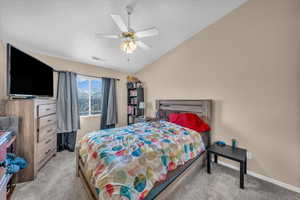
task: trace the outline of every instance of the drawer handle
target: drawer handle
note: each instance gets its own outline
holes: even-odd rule
[[[49,139],[44,143],[47,144],[53,140],[51,139]]]
[[[51,122],[53,120],[47,120],[47,122]]]
[[[50,129],[46,132],[49,133],[53,131],[53,129]]]
[[[48,108],[47,107],[46,111],[50,111],[52,109]]]

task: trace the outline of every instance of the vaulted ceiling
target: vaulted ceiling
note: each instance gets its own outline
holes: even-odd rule
[[[153,47],[147,51],[139,49],[132,54],[127,55],[119,49],[120,41],[111,39],[97,39],[94,33],[120,34],[120,32],[118,28],[112,20],[109,14],[119,14],[125,20],[127,20],[125,8],[132,0],[28,0],[24,1],[16,0],[0,0],[0,39],[5,42],[9,42],[23,50],[33,53],[38,53],[100,66],[126,72],[135,72],[158,59],[163,55],[194,35],[195,34],[241,5],[248,0],[138,0],[133,13],[131,23],[133,28],[137,30],[155,26],[160,31],[158,36],[140,39],[145,43]],[[99,58],[97,61],[93,57]]]

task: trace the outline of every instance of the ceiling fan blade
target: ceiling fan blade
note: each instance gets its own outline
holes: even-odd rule
[[[118,15],[114,15],[112,14],[111,16],[114,21],[121,31],[122,32],[128,32],[128,28],[125,24],[122,18]]]
[[[136,43],[141,49],[145,50],[149,50],[151,47],[143,42],[141,41],[136,41]]]
[[[108,34],[96,33],[96,37],[103,38],[115,39],[119,39],[121,37],[118,35],[112,35]]]
[[[134,34],[139,38],[148,37],[158,35],[159,33],[158,29],[154,27],[146,29],[139,31],[138,31]]]

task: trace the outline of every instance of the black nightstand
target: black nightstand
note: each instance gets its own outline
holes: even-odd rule
[[[221,156],[240,163],[240,188],[243,189],[244,189],[244,174],[247,174],[247,151],[246,149],[238,148],[237,147],[235,151],[233,151],[231,146],[226,145],[223,147],[214,144],[208,148],[207,151],[207,171],[210,175],[211,171],[211,154],[214,154],[214,162],[217,163],[218,161],[218,156]]]

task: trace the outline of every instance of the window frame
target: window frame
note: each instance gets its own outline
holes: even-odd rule
[[[91,92],[91,90],[92,86],[91,88],[92,83],[91,85],[92,80],[98,80],[102,81],[102,78],[98,78],[87,76],[81,75],[77,75],[77,77],[87,80],[88,80],[88,98],[89,104],[88,115],[81,115],[79,116],[83,118],[88,117],[101,117],[102,113],[100,110],[100,114],[92,114],[91,107],[91,95],[92,97]],[[78,88],[78,85],[77,86]]]

